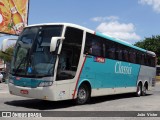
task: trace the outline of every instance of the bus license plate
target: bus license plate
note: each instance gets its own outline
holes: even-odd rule
[[[29,93],[28,90],[21,90],[20,93],[23,94],[28,94]]]

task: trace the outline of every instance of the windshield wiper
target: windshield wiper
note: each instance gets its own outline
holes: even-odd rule
[[[29,50],[28,48],[27,53],[25,56],[26,57],[23,57],[18,66],[15,70],[14,74],[16,74],[17,73],[19,69],[22,64],[22,63],[26,63],[24,62],[29,60],[27,58],[28,56],[30,48]],[[25,67],[25,69],[26,69],[26,68]]]
[[[22,64],[23,62],[24,64],[24,60],[27,58],[25,57],[23,57],[23,58],[16,69],[15,68],[15,73],[13,74],[16,74],[17,73],[19,69]]]

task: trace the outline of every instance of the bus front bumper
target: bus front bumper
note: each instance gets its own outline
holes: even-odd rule
[[[46,100],[52,101],[56,101],[55,96],[53,92],[54,90],[54,86],[46,87],[42,87],[32,88],[26,87],[16,86],[11,83],[8,83],[9,89],[10,94],[20,96],[31,98]]]

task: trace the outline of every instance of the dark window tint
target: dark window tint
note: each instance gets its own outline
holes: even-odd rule
[[[134,63],[136,63],[136,50],[132,49],[130,49],[129,54],[129,62]]]
[[[116,59],[122,61],[123,59],[123,49],[122,45],[118,44],[116,48]]]
[[[155,67],[155,65],[156,57],[151,55],[152,54],[146,54],[148,53],[144,52],[138,50],[116,42],[110,40],[105,38],[99,37],[95,35],[87,33],[86,38],[85,49],[84,54],[88,54],[90,55],[103,57],[116,60],[127,62],[143,65],[148,66]]]
[[[102,38],[99,37],[89,33],[87,33],[86,36],[85,50],[85,54],[87,54],[95,56],[103,57],[103,49],[105,46],[104,47]]]
[[[156,57],[149,54],[147,54],[146,57],[146,65],[148,66],[155,67],[156,61],[155,62],[156,58]]]
[[[159,76],[160,76],[160,67],[157,67],[156,71],[156,75]]]
[[[108,46],[106,52],[107,56],[105,56],[111,59],[115,59],[116,57],[116,44],[114,42],[110,41],[106,41],[106,45]]]
[[[65,36],[65,40],[63,42],[61,53],[59,57],[59,61],[57,73],[57,80],[61,80],[72,79],[75,77],[79,61],[81,50],[83,34],[83,31],[81,30],[69,27],[66,30]]]

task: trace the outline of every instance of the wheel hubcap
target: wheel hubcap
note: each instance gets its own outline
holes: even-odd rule
[[[79,92],[79,98],[81,99],[85,99],[86,97],[86,91],[84,89],[80,89]]]

